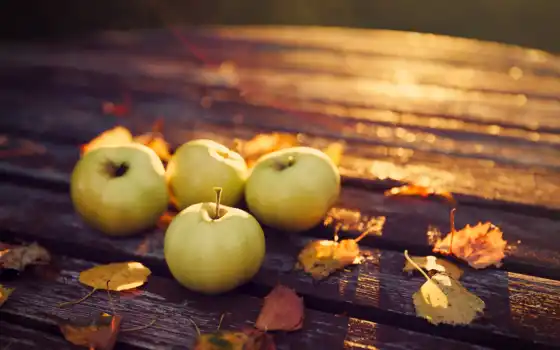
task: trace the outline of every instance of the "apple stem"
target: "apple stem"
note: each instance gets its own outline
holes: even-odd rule
[[[216,204],[215,211],[214,220],[216,220],[220,218],[220,205],[222,193],[222,188],[220,187],[214,187],[214,190],[216,194]]]

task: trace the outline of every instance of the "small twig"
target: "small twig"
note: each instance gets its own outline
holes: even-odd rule
[[[225,316],[225,313],[221,315],[218,326],[216,331],[219,331],[221,327],[223,320]]]
[[[149,323],[145,325],[134,327],[123,329],[120,330],[120,332],[126,332],[137,331],[145,329],[150,327],[154,325],[156,322],[158,318],[156,317]]]
[[[93,288],[88,294],[81,298],[82,299],[66,302],[64,302],[57,305],[59,307],[63,307],[65,306],[77,304],[82,302],[88,298],[96,291],[97,291],[97,288]]]
[[[195,322],[190,318],[187,318],[193,325],[199,337],[201,336],[201,332],[199,328]]]

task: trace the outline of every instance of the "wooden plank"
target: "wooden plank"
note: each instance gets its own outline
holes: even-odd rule
[[[253,325],[262,304],[261,299],[240,294],[231,294],[209,297],[193,293],[181,287],[173,280],[152,275],[147,284],[132,292],[112,293],[113,307],[123,318],[122,329],[145,325],[158,318],[152,327],[133,332],[121,332],[117,343],[140,349],[160,349],[191,348],[197,335],[192,323],[196,323],[202,332],[211,332],[216,330],[222,314],[221,330],[236,330]],[[466,349],[481,348],[467,344],[356,319],[306,309],[303,330],[293,333],[275,334],[278,349],[339,349],[345,346],[349,349],[362,349],[371,346],[393,349],[429,349],[438,344]],[[66,308],[56,307],[59,303],[81,298],[88,290],[77,281],[78,272],[95,265],[88,261],[57,257],[57,263],[62,272],[55,281],[27,277],[10,283],[17,291],[0,311],[3,318],[12,318],[24,323],[31,321],[35,324],[54,332],[56,318],[88,317],[98,312],[114,312],[105,291],[99,291],[82,303]],[[364,339],[363,335],[369,335],[368,339]]]
[[[335,313],[346,313],[351,316],[375,322],[382,322],[400,327],[484,345],[525,344],[525,346],[558,344],[560,337],[560,312],[560,283],[556,281],[493,270],[472,271],[466,268],[463,283],[486,302],[487,310],[483,318],[468,326],[460,327],[432,326],[415,316],[411,296],[423,282],[421,277],[409,279],[402,274],[404,259],[401,253],[369,249],[372,258],[355,269],[348,270],[318,285],[308,276],[292,271],[297,253],[309,239],[304,237],[287,240],[278,232],[267,230],[267,255],[261,270],[249,285],[251,293],[266,290],[281,282],[294,288],[304,296],[309,307]],[[162,254],[162,231],[133,238],[119,239],[118,244],[112,239],[101,235],[85,225],[72,210],[72,205],[66,193],[62,194],[36,189],[4,185],[0,189],[0,224],[8,229],[5,235],[11,239],[36,240],[55,252],[90,259],[95,258],[100,261],[113,260],[137,259],[149,265],[156,274],[169,275]],[[12,199],[16,197],[20,199],[16,205]],[[31,220],[28,213],[34,213]]]
[[[229,60],[226,65],[202,66],[186,62],[182,59],[172,59],[165,56],[149,57],[100,51],[77,52],[73,50],[54,51],[50,48],[43,50],[26,49],[21,52],[8,47],[0,57],[0,63],[4,71],[23,77],[30,68],[49,69],[56,73],[51,79],[61,74],[61,70],[71,69],[108,75],[116,78],[140,81],[150,78],[169,85],[203,84],[207,87],[237,89],[242,91],[247,102],[269,104],[280,101],[286,106],[312,102],[345,108],[370,108],[405,113],[427,114],[448,118],[491,124],[520,126],[531,130],[560,128],[560,124],[554,116],[560,109],[560,100],[542,99],[513,92],[507,93],[488,91],[478,91],[474,88],[467,90],[418,83],[404,68],[399,74],[404,77],[397,81],[374,80],[366,76],[343,76],[326,73],[279,69],[267,65],[266,68],[237,66]],[[541,84],[548,86],[554,96],[560,96],[553,91],[560,89],[545,80]],[[523,118],[530,114],[532,119]],[[138,85],[131,82],[131,86]]]
[[[461,198],[460,202],[473,202],[478,205],[485,204],[476,197],[533,205],[538,204],[560,210],[560,177],[554,168],[539,166],[522,166],[502,163],[490,153],[487,159],[468,158],[447,153],[434,153],[435,149],[418,150],[380,143],[373,143],[351,137],[319,116],[312,118],[307,127],[303,121],[291,120],[279,114],[268,115],[267,111],[254,111],[239,118],[235,108],[247,108],[242,105],[225,105],[218,109],[205,109],[199,105],[172,98],[159,98],[143,94],[134,110],[134,118],[120,118],[119,122],[137,132],[146,132],[157,116],[163,116],[168,126],[165,131],[166,138],[174,147],[193,137],[209,137],[230,145],[234,137],[247,139],[259,132],[276,130],[308,132],[303,138],[304,143],[312,146],[325,147],[328,143],[343,140],[348,144],[340,168],[342,173],[350,178],[372,180],[387,179],[424,184],[468,195],[470,198]],[[86,142],[102,131],[116,124],[114,118],[101,115],[100,108],[102,103],[116,96],[106,92],[97,91],[93,96],[91,91],[86,95],[68,92],[64,93],[33,95],[34,105],[27,102],[32,93],[0,94],[5,114],[13,117],[0,120],[3,129],[14,131],[30,136],[68,141],[77,145]],[[541,153],[547,146],[534,145],[532,151],[526,148],[523,154],[524,159],[542,162]],[[556,147],[550,146],[550,158],[558,159]],[[72,128],[72,134],[66,133],[66,128]],[[506,203],[497,203],[500,207]]]
[[[257,54],[265,52],[284,52],[300,50],[319,51],[322,55],[335,52],[342,59],[349,56],[361,56],[371,61],[386,58],[406,58],[408,62],[448,64],[454,67],[461,66],[473,67],[479,70],[490,70],[500,72],[505,72],[514,65],[527,72],[552,76],[560,74],[560,61],[556,55],[542,51],[491,42],[429,34],[380,30],[371,30],[344,28],[270,26],[207,26],[201,27],[158,29],[115,31],[107,31],[93,35],[68,40],[62,45],[80,48],[121,50],[141,54],[165,53],[169,55],[181,55],[186,57],[203,56],[207,48],[220,46],[229,51],[251,51]],[[200,48],[195,55],[188,51],[190,46]],[[55,47],[59,42],[50,44]],[[471,55],[474,50],[478,55]]]
[[[39,331],[32,328],[20,326],[13,323],[2,320],[0,320],[0,345],[2,350],[43,350],[47,349],[68,350],[75,350],[80,348],[69,343],[60,337],[54,336],[50,334]]]
[[[435,227],[445,234],[450,230],[449,215],[450,207],[446,203],[434,200],[423,200],[411,198],[387,198],[381,193],[344,185],[336,207],[354,210],[361,213],[364,221],[377,217],[386,217],[383,230],[366,238],[363,243],[372,246],[402,251],[408,249],[418,254],[431,254],[431,248],[427,233],[430,226]],[[456,221],[457,227],[463,227],[467,224],[473,225],[479,222],[491,221],[502,229],[511,249],[504,261],[506,270],[549,278],[560,279],[560,243],[556,238],[560,230],[560,221],[555,219],[555,214],[549,217],[535,216],[492,208],[469,205],[460,205],[457,210]],[[9,137],[11,148],[3,153],[12,153],[14,157],[5,157],[0,167],[0,174],[7,179],[29,186],[32,178],[40,187],[55,188],[63,192],[68,191],[70,173],[79,157],[78,147],[45,143],[37,143],[31,140]],[[331,230],[317,229],[308,233],[320,237],[331,238],[332,234]],[[350,236],[360,234],[354,231],[342,233]]]

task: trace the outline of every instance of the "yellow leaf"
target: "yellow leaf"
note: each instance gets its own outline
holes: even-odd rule
[[[7,288],[0,284],[0,307],[4,304],[14,290],[14,288]]]
[[[132,142],[133,136],[127,128],[121,126],[117,126],[113,128],[108,130],[107,130],[100,134],[89,142],[88,144],[82,145],[81,150],[81,156],[88,152],[96,148],[103,146],[116,146]]]
[[[121,263],[113,263],[105,265],[99,265],[87,270],[80,272],[79,281],[83,284],[87,285],[96,289],[106,289],[116,291],[121,291],[135,288],[144,284],[151,273],[149,269],[139,262],[125,262]]]
[[[16,246],[12,246],[4,250],[0,251],[0,268],[7,269],[12,269],[22,271],[29,265],[45,265],[49,263],[51,259],[49,252],[44,248],[36,243],[29,244],[31,245]]]
[[[323,152],[328,155],[331,160],[332,160],[337,167],[338,165],[339,167],[342,156],[344,150],[344,146],[343,143],[339,142],[335,142],[328,145],[328,146]]]
[[[299,145],[299,141],[297,135],[285,133],[272,133],[268,134],[258,134],[250,140],[244,142],[239,140],[235,140],[237,145],[236,150],[246,161],[249,167],[262,156],[269,153],[282,149],[297,146]]]
[[[441,323],[452,324],[468,324],[472,322],[478,314],[483,312],[486,303],[475,295],[471,293],[458,282],[449,276],[440,274],[437,274],[424,283],[419,290],[413,296],[413,300],[416,310],[417,315],[427,319],[430,323],[437,324]]]
[[[461,276],[463,272],[461,269],[454,264],[443,259],[436,258],[435,256],[425,256],[427,257],[411,256],[411,260],[424,269],[428,271],[435,271],[439,273],[445,273],[453,278],[458,280]],[[415,270],[415,267],[407,260],[403,269],[403,271],[407,272]]]
[[[327,240],[314,241],[306,245],[299,254],[297,268],[302,269],[316,279],[321,279],[328,276],[337,270],[341,269],[349,265],[362,263],[363,257],[360,253],[360,249],[355,239],[346,239],[339,242]]]

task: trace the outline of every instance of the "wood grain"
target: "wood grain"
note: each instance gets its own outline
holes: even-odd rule
[[[236,294],[207,297],[190,292],[180,286],[173,280],[152,275],[146,285],[130,292],[112,293],[112,305],[105,291],[99,291],[82,303],[66,308],[56,307],[58,303],[81,298],[89,290],[77,281],[79,272],[93,266],[92,262],[61,257],[56,257],[60,273],[56,280],[49,280],[25,277],[10,283],[18,291],[0,311],[3,318],[16,320],[21,323],[32,322],[55,333],[57,318],[67,319],[86,318],[98,312],[117,313],[123,317],[122,329],[145,325],[158,318],[152,327],[132,332],[120,332],[118,340],[117,349],[124,345],[138,349],[190,349],[197,335],[191,321],[195,322],[203,333],[216,331],[222,313],[224,316],[220,330],[238,330],[253,325],[262,305],[262,299]],[[463,343],[408,331],[357,319],[334,315],[306,309],[304,327],[301,331],[293,333],[276,333],[275,338],[278,349],[314,349],[318,346],[325,349],[339,349],[343,347],[359,349],[369,345],[392,349],[403,349],[414,343],[413,349],[427,349],[439,344],[445,344],[462,349],[481,348]],[[363,340],[364,334],[373,335]]]
[[[492,155],[480,159],[461,156],[453,156],[444,152],[438,153],[432,150],[417,150],[345,136],[344,129],[330,126],[318,115],[312,119],[315,126],[306,127],[303,121],[284,119],[278,113],[267,117],[267,113],[238,114],[233,105],[205,109],[199,105],[174,98],[160,98],[145,94],[138,97],[133,118],[121,118],[118,123],[128,126],[135,132],[146,132],[158,116],[163,116],[168,126],[165,130],[165,136],[174,147],[196,137],[212,138],[231,145],[234,137],[247,139],[260,132],[280,130],[304,134],[304,144],[316,147],[323,147],[332,142],[344,140],[347,146],[340,168],[343,175],[353,178],[377,181],[383,179],[419,183],[471,196],[460,200],[468,201],[479,197],[533,205],[537,204],[560,209],[560,177],[554,167],[540,165],[524,166],[500,162]],[[72,142],[76,145],[87,142],[97,134],[117,124],[113,117],[101,115],[100,107],[103,102],[116,97],[100,90],[79,92],[74,88],[52,93],[55,88],[50,87],[40,94],[5,93],[0,96],[5,113],[12,118],[3,118],[0,122],[4,130],[42,139]],[[556,147],[535,145],[535,153],[549,148],[551,158],[558,159]],[[542,161],[527,149],[523,150],[523,158],[538,162]],[[59,123],[61,115],[67,115],[63,123]],[[26,103],[32,95],[34,104]],[[72,128],[72,134],[66,133],[66,128]],[[481,205],[480,201],[474,200],[474,204]],[[278,121],[282,121],[283,127],[278,126]]]
[[[410,198],[387,198],[381,193],[344,185],[336,207],[361,212],[363,222],[376,217],[385,217],[385,224],[381,231],[366,238],[363,243],[371,246],[400,251],[408,249],[416,254],[431,254],[431,249],[427,234],[429,227],[435,227],[445,234],[450,230],[449,216],[450,206],[444,202],[436,200],[425,200]],[[556,238],[560,232],[560,222],[553,217],[538,217],[504,211],[499,208],[478,207],[471,205],[462,205],[457,208],[456,224],[459,229],[467,224],[489,221],[500,227],[511,248],[505,260],[505,270],[560,280],[560,243]],[[14,154],[14,157],[5,157],[4,162],[0,164],[0,176],[31,187],[30,179],[37,181],[37,187],[56,188],[63,192],[69,191],[69,175],[79,157],[78,147],[49,143],[14,137],[7,137],[8,148],[5,152]],[[333,237],[331,230],[318,229],[311,231],[307,234],[325,238]],[[349,236],[360,235],[356,230],[342,233]],[[23,157],[21,152],[28,152]]]
[[[0,332],[0,345],[3,350],[44,350],[48,349],[73,350],[79,349],[80,348],[67,342],[60,336],[59,337],[30,328],[21,326],[14,323],[1,320],[0,323],[0,328],[3,332]]]
[[[337,313],[346,313],[354,317],[394,325],[398,324],[405,328],[487,345],[500,343],[551,344],[559,343],[560,335],[555,329],[560,329],[560,319],[558,315],[560,284],[556,281],[515,274],[515,280],[505,271],[484,270],[480,271],[465,271],[464,284],[485,301],[487,305],[485,316],[471,325],[463,327],[435,327],[416,317],[411,296],[423,282],[421,278],[408,279],[401,272],[405,262],[401,253],[375,250],[370,251],[372,258],[357,268],[346,271],[318,285],[309,277],[293,271],[296,255],[309,238],[286,240],[281,233],[267,229],[267,253],[263,267],[251,284],[257,291],[266,290],[281,282],[294,288],[306,298],[307,305],[312,308]],[[162,231],[158,230],[140,237],[115,240],[99,234],[85,225],[72,210],[72,205],[67,195],[36,189],[2,185],[0,189],[0,225],[9,228],[10,239],[36,240],[55,252],[105,262],[116,260],[137,259],[146,263],[158,274],[169,276],[162,254]],[[11,199],[16,196],[21,200],[16,206]],[[537,298],[542,301],[537,305],[532,302]],[[33,220],[28,218],[29,213],[33,213]],[[510,299],[516,302],[510,306]]]

